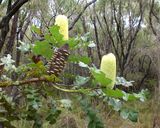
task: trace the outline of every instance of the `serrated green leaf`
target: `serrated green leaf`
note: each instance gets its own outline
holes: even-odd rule
[[[42,42],[38,41],[34,43],[36,44],[35,45],[32,49],[33,53],[36,55],[41,55],[48,59],[50,59],[52,57],[53,51],[51,48],[51,45],[46,41],[40,41]]]
[[[56,44],[55,43],[59,44],[58,45],[58,46],[62,46],[64,43],[63,36],[64,35],[60,34],[59,29],[60,27],[56,25],[52,26],[49,28],[49,30],[51,34],[51,38],[55,41],[50,43]]]
[[[48,42],[51,42],[53,44],[57,43],[56,42],[54,38],[52,38],[52,35],[48,33],[44,35],[44,39]]]
[[[74,39],[76,38],[68,38],[70,39],[65,42],[68,43],[70,48],[71,49],[75,49],[79,42],[76,40]]]
[[[126,108],[122,109],[120,112],[120,116],[124,119],[128,119],[132,121],[133,122],[137,122],[138,118],[138,112],[134,110]]]
[[[138,118],[138,112],[133,110],[134,111],[130,111],[129,116],[128,118],[133,122],[137,122]]]
[[[117,90],[110,89],[106,89],[104,92],[107,96],[115,98],[122,98],[124,95],[122,91],[123,90],[115,89]]]
[[[70,55],[68,60],[71,62],[76,63],[82,62],[86,64],[90,64],[91,63],[91,59],[89,57],[85,56],[74,55]]]
[[[91,69],[91,72],[94,78],[98,85],[98,83],[100,83],[102,87],[107,87],[107,85],[111,83],[111,80],[108,78],[106,78],[105,74],[99,70],[97,69]]]

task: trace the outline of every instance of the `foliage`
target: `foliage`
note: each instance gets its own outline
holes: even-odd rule
[[[3,93],[1,90],[0,95],[0,104],[1,102],[0,106],[1,110],[0,111],[0,121],[4,126],[12,128],[16,128],[10,123],[14,120],[19,120],[19,116],[16,114],[17,110],[15,105],[13,101],[13,98],[6,95],[4,91]]]
[[[97,113],[92,107],[90,103],[87,102],[90,102],[86,99],[81,99],[80,102],[82,107],[84,111],[88,117],[89,119],[88,128],[104,128],[104,125],[101,120],[97,115]]]
[[[33,63],[31,58],[28,63],[21,65],[16,68],[16,71],[12,71],[11,74],[17,74],[18,76],[16,80],[11,77],[7,74],[8,70],[4,68],[4,72],[10,80],[1,78],[0,86],[9,86],[16,85],[14,86],[22,85],[18,87],[19,91],[20,98],[16,99],[20,102],[23,102],[23,104],[18,103],[16,108],[14,105],[14,100],[8,100],[8,96],[4,92],[0,92],[1,96],[1,104],[5,110],[2,109],[0,116],[0,119],[6,127],[15,127],[11,125],[11,121],[21,119],[34,122],[33,124],[33,128],[41,128],[44,122],[48,122],[51,124],[55,124],[64,108],[68,110],[72,108],[72,100],[68,99],[61,98],[55,94],[57,90],[62,92],[75,93],[79,98],[79,94],[84,95],[87,97],[96,97],[100,101],[107,103],[114,110],[120,113],[121,117],[136,122],[138,118],[137,110],[133,110],[128,108],[124,108],[123,105],[126,101],[131,101],[138,100],[143,101],[145,100],[146,90],[142,90],[139,94],[133,93],[128,93],[122,90],[118,89],[114,89],[106,88],[106,85],[111,84],[112,80],[106,77],[105,74],[94,66],[89,66],[91,61],[89,57],[73,55],[69,58],[69,62],[72,63],[77,64],[81,67],[88,70],[90,74],[87,76],[81,76],[79,75],[75,76],[74,86],[70,86],[62,85],[58,86],[56,82],[62,83],[61,77],[47,74],[47,64],[45,66],[46,60],[50,60],[54,53],[53,51],[62,46],[65,42],[62,37],[63,37],[59,32],[59,26],[51,26],[44,35],[44,39],[40,41],[35,41],[34,45],[29,49],[27,44],[19,48],[24,52],[25,47],[31,52],[29,56],[34,55],[41,55],[42,59],[37,63]],[[79,102],[88,118],[88,128],[104,128],[104,124],[103,124],[101,119],[97,116],[97,112],[92,107],[90,100],[83,99],[79,99]],[[72,38],[67,41],[70,47],[70,50],[74,50],[79,47],[76,39]],[[7,55],[8,61],[7,61],[6,57],[2,58],[1,60],[3,64],[10,65],[12,66],[13,61],[10,55]],[[118,77],[117,83],[122,84],[129,84],[128,82],[121,78],[121,81]],[[34,27],[31,29],[37,34],[41,34],[39,28]],[[3,115],[7,112],[6,116]],[[88,45],[84,46],[88,48]],[[26,87],[22,84],[27,85]],[[32,82],[36,80],[36,82]]]

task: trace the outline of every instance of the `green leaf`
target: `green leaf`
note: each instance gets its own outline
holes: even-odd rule
[[[39,34],[40,36],[41,32],[40,28],[37,28],[34,24],[31,28],[31,30],[37,34]]]
[[[148,90],[141,90],[141,92],[137,93],[139,94],[133,93],[134,97],[135,97],[141,101],[144,102],[145,101],[148,94]]]
[[[111,83],[111,80],[108,78],[106,78],[105,74],[99,70],[97,69],[93,69],[92,67],[91,72],[94,78],[98,85],[99,82],[103,87],[107,87],[107,85]]]
[[[91,63],[91,59],[89,57],[85,56],[74,55],[70,55],[69,57],[69,61],[75,63],[77,63],[82,62],[86,64],[90,64]]]
[[[48,114],[46,118],[47,122],[48,120],[50,124],[55,124],[57,119],[61,113],[61,110],[58,110],[56,107],[52,107],[48,112]]]
[[[76,49],[78,44],[79,44],[79,40],[78,42],[75,38],[68,38],[70,39],[65,42],[69,44],[69,48],[72,49]]]
[[[114,90],[107,88],[109,89],[103,90],[105,94],[109,97],[116,98],[120,98],[126,101],[133,101],[138,99],[141,98],[137,96],[136,98],[135,94],[137,93],[132,94],[124,92],[123,90],[119,90],[119,89]]]
[[[32,49],[34,54],[39,55],[41,55],[48,59],[50,59],[52,57],[53,51],[51,48],[51,45],[46,41],[40,41],[42,42],[38,41],[34,43],[36,44],[35,45]]]
[[[51,75],[44,75],[44,76],[48,81],[53,82],[60,82],[61,80],[53,74]]]
[[[128,101],[133,101],[139,99],[137,98],[132,94],[129,94],[128,99]]]
[[[117,90],[110,89],[106,89],[104,92],[107,96],[115,98],[122,98],[124,95],[122,91],[123,90],[115,89]]]
[[[91,79],[88,77],[76,76],[76,80],[74,81],[74,85],[78,85],[79,86],[83,85],[89,81]]]
[[[91,105],[87,99],[79,99],[80,101],[80,103],[84,111],[89,119],[88,128],[104,128],[104,125],[102,121],[97,115],[97,111],[94,109],[93,109]]]
[[[129,119],[133,122],[137,122],[138,118],[138,112],[133,110],[134,111],[130,111],[129,115]]]
[[[123,108],[120,112],[120,116],[124,119],[128,119],[129,115],[129,114],[128,110],[124,109]]]
[[[121,109],[122,105],[121,101],[119,99],[109,98],[108,104],[112,106],[115,111],[119,111]]]
[[[51,38],[55,41],[50,43],[54,43],[52,44],[57,43],[58,43],[58,46],[62,46],[64,43],[63,39],[63,35],[59,33],[59,29],[60,27],[56,25],[52,26],[49,28],[49,30],[51,34]]]
[[[133,122],[137,122],[138,118],[138,112],[134,110],[126,108],[122,109],[120,112],[120,116],[124,119],[128,119],[132,121]]]
[[[44,35],[44,39],[48,42],[53,43],[51,44],[56,44],[56,42],[54,38],[53,38],[51,34],[48,33]]]

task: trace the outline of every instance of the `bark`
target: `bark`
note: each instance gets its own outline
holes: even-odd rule
[[[6,14],[2,19],[0,23],[0,32],[1,30],[0,39],[0,53],[1,53],[3,46],[5,42],[6,37],[9,31],[9,23],[12,17],[21,7],[22,6],[27,2],[30,0],[16,0],[15,3],[13,3],[12,7],[11,4],[11,0],[9,0],[8,3],[8,8]]]
[[[12,26],[10,36],[8,42],[6,46],[6,49],[5,54],[11,54],[13,52],[13,48],[15,41],[15,40],[17,29],[18,20],[19,12],[15,12],[17,13],[15,14],[12,22]]]
[[[155,87],[155,91],[154,104],[154,111],[153,124],[153,128],[159,128],[160,124],[160,68],[158,68],[157,74],[158,78],[158,85],[159,86]],[[160,67],[160,54],[158,54],[158,59],[157,57],[158,61],[157,59],[158,64],[157,62],[157,67],[159,67]]]
[[[101,58],[100,45],[98,33],[96,22],[95,16],[94,19],[92,20],[93,22],[95,35],[96,41],[97,46],[96,44],[97,48],[97,52],[99,61],[101,61]]]
[[[149,22],[151,29],[157,40],[156,53],[157,59],[156,57],[157,61],[156,66],[157,68],[158,66],[157,71],[158,84],[156,88],[155,86],[155,90],[154,105],[154,111],[153,124],[153,128],[159,128],[160,124],[160,115],[159,117],[160,113],[160,67],[159,69],[160,65],[160,58],[159,49],[160,49],[159,45],[160,41],[160,37],[158,33],[158,30],[155,28],[158,26],[154,26],[157,22],[160,26],[160,21],[157,15],[155,15],[154,10],[155,12],[154,8],[155,4],[155,0],[151,0],[151,3],[149,15],[148,19],[149,17]],[[154,18],[157,20],[155,21],[156,23],[153,22],[153,18]]]
[[[25,33],[27,30],[30,23],[30,19],[32,14],[30,13],[27,19],[25,24],[24,25],[25,20],[21,23],[20,28],[20,29],[17,34],[17,43],[17,47],[19,47],[19,41],[18,40],[19,40],[23,41]],[[18,49],[17,48],[16,55],[16,66],[19,66],[20,61],[21,57],[21,51]]]

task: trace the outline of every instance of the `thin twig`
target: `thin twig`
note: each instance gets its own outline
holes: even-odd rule
[[[69,30],[73,29],[74,26],[80,18],[85,11],[89,6],[97,1],[98,0],[93,0],[91,1],[85,5],[85,6],[81,12],[79,14],[74,20],[69,28]]]

